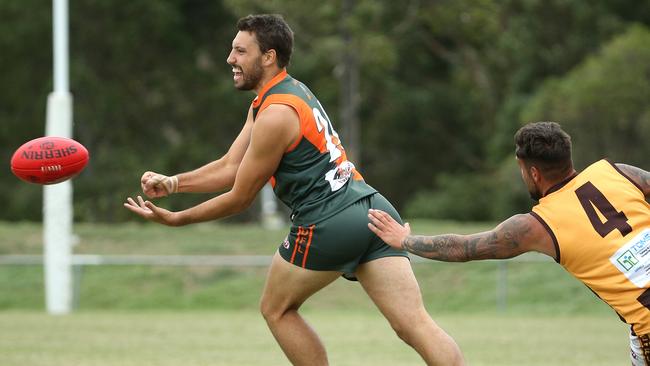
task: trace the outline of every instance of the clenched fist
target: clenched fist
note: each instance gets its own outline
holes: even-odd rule
[[[153,172],[148,171],[143,174],[141,181],[141,185],[143,193],[150,198],[163,197],[178,191],[178,176],[167,176]]]

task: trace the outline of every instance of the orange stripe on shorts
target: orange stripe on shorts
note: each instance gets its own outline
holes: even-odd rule
[[[316,225],[311,225],[309,228],[309,235],[307,244],[304,255],[303,256],[302,267],[305,268],[307,258],[308,254],[312,239],[313,234],[313,230],[315,226]]]
[[[306,235],[308,231],[307,230],[306,228],[300,226],[299,225],[298,230],[294,244],[294,247],[290,261],[290,263],[294,264],[296,254],[301,241]]]

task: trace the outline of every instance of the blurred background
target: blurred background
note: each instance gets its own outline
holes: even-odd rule
[[[233,89],[231,67],[225,63],[239,18],[251,13],[281,13],[295,31],[295,48],[289,72],[312,89],[325,107],[351,159],[370,183],[392,201],[417,233],[473,232],[485,230],[514,213],[530,211],[531,204],[514,160],[513,133],[528,121],[557,120],[573,136],[575,164],[578,170],[602,157],[650,168],[650,0],[325,0],[70,0],[70,90],[73,96],[74,137],[88,148],[92,160],[74,182],[73,315],[63,319],[44,314],[43,227],[43,187],[24,183],[10,173],[11,154],[26,141],[44,135],[47,97],[52,90],[52,2],[40,0],[0,0],[0,203],[0,362],[4,365],[284,365],[287,361],[265,328],[257,308],[270,255],[286,235],[286,224],[271,228],[260,225],[261,201],[244,213],[225,220],[179,228],[169,228],[144,222],[122,207],[125,197],[139,194],[139,178],[146,169],[169,174],[190,170],[224,155],[241,128],[254,94]],[[508,261],[487,261],[462,264],[412,261],[428,310],[458,341],[472,365],[610,365],[627,363],[627,328],[609,308],[547,257],[527,256]],[[317,294],[303,308],[322,333],[335,365],[418,365],[422,361],[396,337],[358,285],[341,279]],[[158,200],[163,208],[184,209],[211,195],[178,195]]]
[[[520,180],[513,155],[513,134],[525,121],[556,120],[573,136],[576,165],[580,168],[603,156],[649,168],[650,142],[650,2],[634,0],[506,0],[403,1],[351,0],[309,2],[294,0],[159,0],[70,0],[70,85],[74,100],[74,137],[91,151],[91,163],[74,182],[75,221],[81,222],[119,222],[135,218],[121,206],[126,196],[138,193],[141,173],[147,169],[170,174],[192,169],[224,154],[242,125],[253,94],[234,90],[230,67],[226,63],[237,19],[249,13],[267,12],[282,13],[295,32],[295,49],[289,72],[312,88],[326,108],[351,157],[368,182],[393,201],[405,217],[462,220],[499,220],[530,208],[531,203]],[[0,0],[0,158],[4,167],[0,180],[1,221],[41,221],[42,188],[19,181],[9,172],[11,153],[24,142],[44,134],[46,97],[52,89],[52,4],[41,0]],[[207,198],[199,195],[168,198],[164,205],[176,210]],[[254,209],[231,220],[255,221],[259,210]]]

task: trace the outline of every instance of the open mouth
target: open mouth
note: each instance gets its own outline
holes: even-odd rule
[[[235,81],[240,80],[243,78],[243,72],[238,68],[233,68],[232,70],[233,74],[233,78]]]

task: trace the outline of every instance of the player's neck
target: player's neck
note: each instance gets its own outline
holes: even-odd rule
[[[544,192],[542,197],[547,195],[560,188],[577,175],[577,171],[572,168],[563,178],[556,180],[552,181],[548,181],[544,180],[540,183],[541,192]]]
[[[262,78],[255,88],[254,89],[255,94],[258,95],[264,90],[266,85],[274,78],[283,71],[285,70],[284,68],[280,68],[276,66],[273,66],[268,68],[264,70],[264,74]]]

